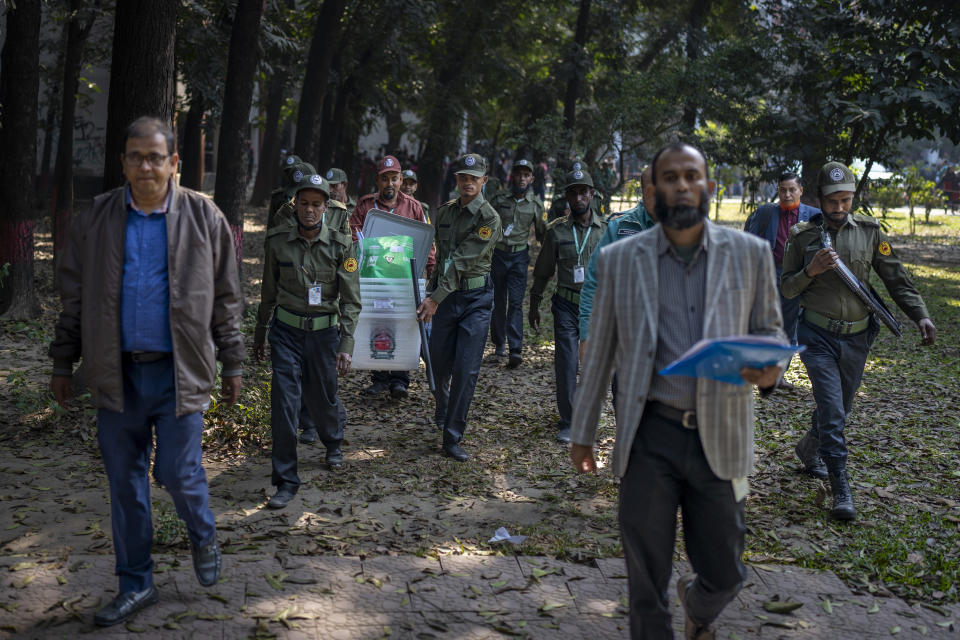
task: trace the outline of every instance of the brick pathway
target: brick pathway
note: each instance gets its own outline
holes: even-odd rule
[[[537,557],[445,556],[437,559],[408,556],[385,556],[362,560],[354,557],[288,556],[225,554],[223,579],[217,586],[205,590],[196,583],[188,554],[158,556],[156,581],[162,600],[124,625],[101,630],[92,626],[93,611],[112,594],[103,590],[116,584],[110,555],[76,555],[45,562],[22,556],[0,556],[0,638],[150,638],[275,638],[292,639],[455,638],[628,638],[625,568],[621,559],[600,560],[588,566]],[[717,638],[918,638],[955,637],[952,622],[960,607],[936,612],[895,599],[853,595],[833,574],[782,566],[751,566],[744,589],[719,620]],[[766,613],[762,603],[775,599],[803,603],[793,614]],[[682,637],[680,610],[672,583],[670,591],[677,637]],[[673,576],[688,569],[678,564]]]

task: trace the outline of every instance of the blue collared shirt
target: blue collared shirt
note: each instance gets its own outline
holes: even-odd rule
[[[134,207],[129,186],[126,191],[127,218],[125,240],[125,255],[122,286],[121,313],[122,351],[150,351],[173,352],[169,312],[168,248],[167,244],[166,215],[170,203],[168,198],[165,208],[147,214]]]

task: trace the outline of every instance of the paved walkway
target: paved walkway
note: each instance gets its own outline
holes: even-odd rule
[[[188,554],[158,556],[156,577],[162,600],[124,625],[101,630],[92,626],[93,611],[110,596],[103,588],[116,584],[110,555],[75,555],[41,563],[23,556],[0,556],[0,638],[118,638],[275,638],[292,639],[455,638],[628,638],[625,571],[622,559],[601,560],[586,566],[539,557],[445,556],[438,559],[409,556],[356,557],[276,556],[225,554],[222,582],[207,590],[196,584]],[[815,572],[788,566],[751,566],[745,588],[719,621],[717,638],[886,638],[954,637],[953,619],[960,607],[938,611],[910,606],[898,599],[855,596],[831,573]],[[763,603],[779,599],[803,604],[790,615],[765,612]],[[671,583],[671,603],[678,637],[682,637],[680,609]],[[673,576],[688,569],[678,564]]]

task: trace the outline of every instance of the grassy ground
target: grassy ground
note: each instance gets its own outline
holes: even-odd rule
[[[441,457],[432,417],[433,404],[421,372],[415,375],[409,400],[398,402],[361,396],[368,376],[356,371],[340,381],[349,416],[345,468],[336,474],[322,465],[323,447],[301,448],[302,499],[279,515],[260,509],[269,492],[269,368],[250,365],[240,406],[228,409],[214,406],[207,416],[206,457],[214,508],[227,550],[363,555],[390,554],[502,553],[503,549],[485,542],[499,525],[529,537],[520,551],[577,560],[620,554],[616,522],[616,485],[608,470],[614,419],[608,404],[599,429],[603,472],[586,478],[572,474],[565,449],[553,441],[556,407],[553,386],[551,321],[547,316],[539,333],[526,328],[525,363],[518,371],[507,371],[488,351],[477,388],[466,443],[473,459],[463,466]],[[895,250],[903,257],[939,328],[938,345],[921,350],[916,329],[905,319],[906,335],[898,340],[884,330],[874,346],[847,434],[851,452],[850,467],[860,519],[852,525],[838,525],[825,518],[826,487],[799,474],[792,448],[807,425],[813,403],[803,366],[797,361],[787,374],[798,390],[757,401],[757,467],[747,505],[747,559],[755,563],[784,562],[836,571],[849,585],[880,594],[896,594],[930,603],[957,601],[960,507],[960,454],[956,445],[960,426],[958,330],[960,321],[960,217],[936,215],[911,238],[904,213],[891,212],[887,221]],[[12,507],[0,517],[0,551],[44,555],[66,547],[111,552],[104,531],[110,529],[105,487],[94,441],[94,415],[88,405],[64,412],[53,405],[45,386],[50,366],[44,355],[57,308],[49,268],[48,237],[41,236],[37,287],[46,309],[41,322],[1,324],[0,374],[5,382],[0,409],[0,497]],[[244,275],[248,306],[245,333],[251,335],[262,259],[262,210],[246,217]],[[154,491],[157,537],[160,544],[184,548],[183,531],[163,492]],[[720,223],[743,224],[737,202],[721,206]]]

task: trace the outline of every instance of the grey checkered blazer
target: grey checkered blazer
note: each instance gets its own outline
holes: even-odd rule
[[[622,477],[626,471],[633,441],[643,412],[652,377],[657,338],[658,301],[657,244],[660,227],[656,227],[603,248],[598,258],[598,282],[582,376],[573,402],[572,441],[593,446],[601,407],[613,371],[617,372],[618,382],[616,442],[614,452],[614,473]],[[755,236],[706,222],[708,237],[705,311],[703,321],[703,338],[750,334],[774,335],[785,342],[779,297],[775,284],[775,272],[769,244]],[[698,378],[696,406],[700,437],[710,468],[722,480],[749,475],[753,466],[754,409],[752,385],[740,386]]]

